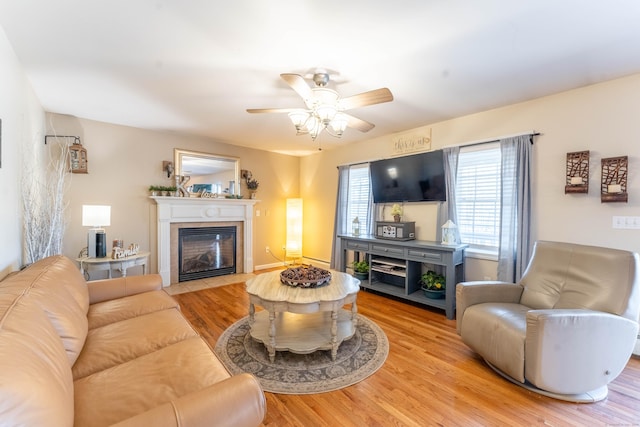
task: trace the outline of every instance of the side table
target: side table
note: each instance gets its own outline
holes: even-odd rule
[[[90,281],[90,271],[108,271],[108,278],[112,278],[112,269],[116,269],[122,273],[122,277],[126,277],[126,273],[127,269],[137,266],[142,266],[143,274],[146,274],[146,266],[148,263],[150,252],[139,252],[138,254],[123,258],[117,259],[113,259],[109,257],[97,258],[82,257],[76,259],[80,266],[81,273]]]

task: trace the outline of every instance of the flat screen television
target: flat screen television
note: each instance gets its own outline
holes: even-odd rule
[[[446,193],[444,171],[444,162],[442,149],[423,153],[375,161],[370,163],[370,176],[374,203],[404,202],[446,201]]]

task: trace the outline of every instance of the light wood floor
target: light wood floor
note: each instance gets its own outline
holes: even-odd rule
[[[609,397],[601,402],[590,404],[567,403],[535,394],[510,383],[497,375],[476,355],[462,343],[455,330],[455,321],[446,319],[442,311],[422,308],[367,292],[360,292],[358,298],[359,313],[376,322],[386,333],[390,343],[389,357],[381,369],[362,382],[338,391],[313,395],[282,395],[266,393],[268,408],[264,426],[563,426],[640,426],[640,359],[634,357],[620,376],[609,385]],[[223,331],[233,323],[248,314],[248,299],[242,283],[223,286],[174,296],[182,306],[182,311],[212,347]]]

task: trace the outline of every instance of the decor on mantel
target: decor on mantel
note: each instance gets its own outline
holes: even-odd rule
[[[567,153],[566,162],[566,175],[565,194],[572,193],[588,193],[589,173],[589,150],[584,151]]]
[[[628,202],[627,184],[628,164],[628,156],[619,156],[621,157],[606,158],[602,158],[601,186],[601,202]]]
[[[395,222],[399,222],[401,221],[402,211],[402,207],[398,204],[394,204],[392,207],[391,211],[391,215],[393,216]]]

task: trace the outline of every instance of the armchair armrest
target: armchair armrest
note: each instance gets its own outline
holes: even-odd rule
[[[469,281],[456,284],[456,308],[457,332],[459,335],[463,316],[467,307],[477,304],[492,302],[519,303],[523,290],[522,285],[507,282],[495,281]]]
[[[220,426],[251,427],[260,426],[266,414],[266,403],[264,394],[257,380],[251,374],[239,374],[201,390],[187,395],[116,424],[113,427],[134,427],[143,426],[166,427],[203,427]]]
[[[99,280],[87,282],[88,291],[90,300],[90,304],[114,299],[145,292],[162,289],[162,277],[158,274],[149,274],[145,275],[130,276],[118,278]]]
[[[525,378],[536,386],[542,389],[561,394],[579,394],[589,392],[605,386],[619,375],[626,365],[632,353],[638,331],[638,323],[624,317],[604,312],[582,309],[547,309],[528,311],[527,316],[527,323],[525,347]]]

